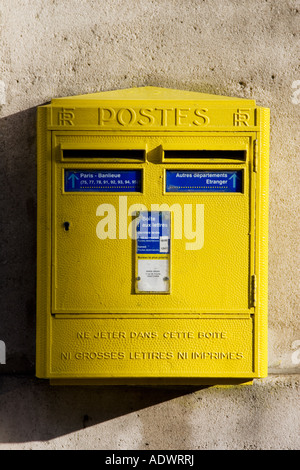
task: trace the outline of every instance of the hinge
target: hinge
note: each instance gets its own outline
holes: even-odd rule
[[[253,274],[251,279],[252,283],[252,297],[253,307],[257,306],[256,305],[257,295],[257,278],[255,274]]]
[[[253,171],[256,172],[257,172],[258,160],[258,141],[256,138],[253,142]]]

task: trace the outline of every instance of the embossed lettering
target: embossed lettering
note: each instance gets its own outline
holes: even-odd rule
[[[239,126],[243,125],[245,126],[249,126],[249,122],[248,122],[250,118],[250,114],[247,112],[251,110],[247,108],[243,108],[245,109],[238,109],[236,113],[233,114],[233,118],[234,126]]]
[[[102,351],[96,352],[97,351],[87,352],[89,351],[79,352],[79,351],[75,353],[75,359],[80,360],[85,360],[106,359],[111,359],[115,360],[120,359],[124,359],[125,357],[125,352],[106,351]]]
[[[89,332],[78,332],[77,334],[77,338],[82,339],[89,339],[91,337]]]
[[[188,111],[190,111],[190,108],[175,108],[175,125],[179,126],[184,125],[184,126],[188,126],[192,125],[188,122],[186,122],[187,117],[188,119]],[[182,119],[185,119],[185,121],[182,122]]]
[[[178,107],[138,108],[119,108],[105,107],[103,108],[98,108],[98,125],[102,127],[117,126],[125,127],[126,126],[141,126],[146,127],[155,126],[159,127],[174,126],[178,127],[205,126],[210,123],[210,119],[207,114],[208,110],[207,108],[182,108]],[[73,125],[70,112],[66,113],[67,109],[64,113],[60,113],[60,122],[68,123],[69,125]],[[241,122],[244,120],[245,116],[243,114],[240,118]]]
[[[226,332],[222,332],[224,331],[220,332],[198,332],[198,338],[216,339],[225,339],[226,337]]]
[[[174,338],[178,339],[179,338],[185,338],[183,339],[190,338],[194,338],[194,333],[190,331],[177,332],[177,331],[168,331],[163,333],[163,337],[166,338],[170,338],[170,339]]]
[[[240,360],[244,357],[242,352],[201,352],[193,351],[191,354],[191,358],[194,359],[212,359],[221,360],[225,359],[230,360]]]
[[[135,352],[130,352],[129,358],[137,360],[140,359],[146,360],[151,359],[172,359],[174,356],[173,352],[153,352],[137,351]]]
[[[139,332],[132,331],[131,333],[130,331],[130,338],[154,338],[158,337],[158,333],[154,331],[143,332],[139,331]]]
[[[72,359],[71,358],[71,352],[61,352],[61,359],[68,360]]]
[[[188,352],[178,352],[178,356],[177,354],[178,359],[188,359]]]
[[[161,116],[160,125],[163,126],[167,126],[168,122],[168,111],[172,111],[175,109],[173,108],[154,108],[158,111],[161,111]]]
[[[72,126],[74,125],[73,121],[75,117],[74,110],[74,108],[62,108],[62,112],[58,112],[58,125],[62,125],[63,126],[67,125]]]
[[[202,113],[206,113],[208,110],[207,108],[203,108],[201,109],[195,109],[194,112],[195,116],[199,117],[203,120],[201,121],[200,121],[197,119],[196,118],[193,122],[194,125],[199,126],[204,126],[209,124],[210,120],[208,116]]]
[[[136,113],[134,109],[130,108],[121,108],[117,113],[116,118],[119,124],[120,124],[123,126],[128,125],[128,126],[133,124],[135,122],[136,118]]]
[[[118,339],[122,338],[125,339],[126,337],[126,332],[122,331],[99,331],[92,336],[96,339]]]
[[[98,122],[100,126],[105,126],[105,124],[110,122],[114,120],[116,116],[116,112],[114,108],[99,108],[98,113]]]
[[[141,116],[146,117],[147,119],[146,121],[142,119],[137,120],[138,124],[145,126],[143,125],[149,125],[149,126],[153,125],[155,121],[154,116],[150,113],[154,112],[152,108],[147,108],[143,109],[142,107],[139,112]]]

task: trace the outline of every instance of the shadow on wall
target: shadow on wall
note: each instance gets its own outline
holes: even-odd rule
[[[1,282],[0,299],[1,303],[0,320],[0,339],[6,343],[6,365],[1,368],[0,373],[29,373],[34,371],[35,343],[35,295],[36,273],[36,108],[31,108],[24,111],[2,118],[0,122],[1,129],[0,138],[0,163],[1,167],[0,176],[1,198],[1,243],[0,264]]]
[[[64,435],[144,409],[191,393],[204,387],[169,387],[160,388],[140,387],[56,386],[51,386],[48,381],[42,381],[38,379],[27,377],[4,377],[0,378],[0,399],[1,403],[0,420],[0,443],[39,441],[49,440]]]

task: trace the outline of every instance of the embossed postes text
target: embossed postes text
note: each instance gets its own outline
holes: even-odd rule
[[[209,109],[205,106],[185,107],[174,106],[158,107],[130,107],[113,107],[108,105],[103,107],[85,109],[81,108],[70,107],[56,108],[53,115],[53,125],[60,127],[93,127],[103,130],[114,128],[122,130],[127,129],[159,129],[161,130],[171,128],[175,130],[197,130],[208,127],[223,127],[244,128],[255,125],[254,110],[249,108],[230,108],[223,110],[221,114],[217,109]]]

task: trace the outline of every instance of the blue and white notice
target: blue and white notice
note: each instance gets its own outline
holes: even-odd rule
[[[142,174],[141,170],[137,170],[65,170],[65,192],[141,192],[142,188]]]
[[[196,170],[188,171],[166,170],[166,192],[215,192],[238,193],[243,193],[243,170],[225,171],[194,171]]]
[[[171,217],[169,211],[141,211],[138,218],[136,238],[137,240],[137,293],[147,292],[169,293],[170,289],[170,223]]]
[[[139,216],[139,221],[137,225],[137,254],[166,254],[170,253],[170,212],[166,211],[142,211]]]

